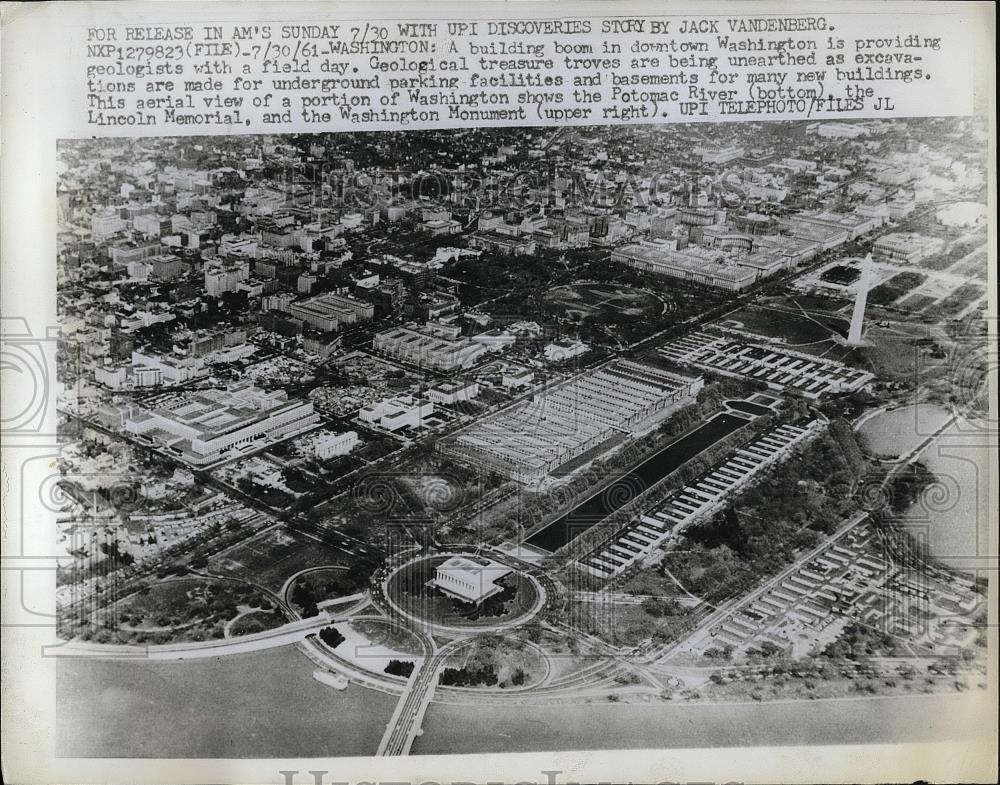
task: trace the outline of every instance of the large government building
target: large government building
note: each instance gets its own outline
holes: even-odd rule
[[[291,303],[288,307],[289,314],[300,319],[307,324],[321,331],[335,331],[342,326],[373,319],[374,305],[351,297],[329,293],[325,293],[299,302]]]
[[[651,366],[627,360],[614,360],[559,384],[543,389],[529,401],[519,403],[457,432],[438,442],[437,449],[444,454],[525,483],[536,482],[558,467],[608,440],[617,433],[638,431],[692,400],[703,386],[703,378],[682,376]]]
[[[146,440],[173,454],[193,466],[209,465],[225,457],[227,452],[254,445],[262,445],[311,428],[319,422],[319,416],[314,412],[312,403],[288,398],[284,390],[266,391],[254,386],[248,381],[241,381],[221,390],[167,393],[147,399],[141,404],[132,404],[122,411],[122,424],[126,431]]]

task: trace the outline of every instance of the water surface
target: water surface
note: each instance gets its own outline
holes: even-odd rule
[[[946,423],[951,416],[951,412],[943,407],[929,404],[917,404],[903,407],[877,414],[862,423],[858,430],[863,442],[870,452],[876,455],[897,457],[908,453],[917,447],[929,436]]]
[[[614,512],[701,452],[748,423],[746,418],[724,413],[714,417],[661,450],[562,516],[535,533],[525,541],[528,546],[554,552]]]
[[[971,571],[989,566],[990,544],[989,489],[990,481],[990,458],[996,461],[996,436],[990,437],[985,423],[956,420],[921,454],[921,460],[936,476],[936,481],[908,511],[905,519],[913,534],[925,537],[929,552],[946,564],[964,571]]]
[[[58,757],[218,757],[251,758],[374,755],[396,703],[394,696],[352,685],[342,692],[313,680],[315,665],[292,645],[253,653],[175,662],[128,659],[64,658],[57,665],[57,715],[56,748]]]
[[[954,740],[980,737],[991,710],[984,692],[924,696],[714,705],[676,702],[645,704],[596,703],[583,706],[449,706],[432,703],[425,716],[424,733],[415,740],[413,754],[478,753],[520,750],[525,752],[582,749],[619,749],[895,743]]]

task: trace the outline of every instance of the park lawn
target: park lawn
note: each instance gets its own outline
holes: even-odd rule
[[[953,318],[972,302],[985,295],[985,288],[977,284],[968,283],[963,284],[938,303],[937,309],[939,309],[942,318]]]
[[[571,602],[568,611],[570,616],[567,622],[581,631],[598,637],[614,645],[623,646],[634,646],[651,638],[661,643],[675,640],[690,629],[696,617],[690,610],[677,606],[675,614],[656,617],[648,613],[642,604],[620,603]]]
[[[351,456],[365,462],[374,462],[400,449],[400,443],[396,440],[390,437],[377,437],[373,438],[365,439],[361,445],[351,452]]]
[[[208,572],[254,582],[273,591],[278,591],[290,576],[304,569],[322,566],[349,566],[353,557],[342,549],[301,533],[291,531],[285,527],[277,527],[219,553],[209,559]]]
[[[483,635],[473,639],[471,645],[462,650],[461,666],[457,669],[462,676],[450,686],[480,686],[506,688],[522,687],[537,683],[545,677],[548,667],[544,657],[537,647],[519,639],[489,635]],[[454,659],[442,674],[440,683],[447,684],[447,671],[456,667]]]
[[[727,317],[743,324],[743,329],[749,332],[774,338],[784,338],[789,345],[803,344],[821,341],[831,338],[834,330],[816,322],[803,315],[774,309],[748,307],[731,314]],[[844,321],[838,317],[823,316],[822,318],[836,324]],[[843,326],[846,330],[846,321]]]
[[[986,280],[988,276],[988,254],[985,248],[982,251],[975,254],[964,262],[958,267],[950,272],[968,277],[974,277]]]
[[[514,489],[512,493],[496,503],[485,506],[467,519],[461,516],[449,522],[447,531],[441,531],[437,533],[441,542],[446,543],[455,542],[459,543],[468,542],[473,538],[484,543],[495,543],[518,534],[519,528],[519,516],[526,499],[535,496],[523,488],[512,484]]]
[[[945,271],[955,263],[959,257],[953,257],[949,255],[937,254],[933,254],[925,257],[919,261],[919,265],[923,268],[934,271]]]
[[[620,590],[625,593],[636,595],[671,596],[678,594],[680,590],[676,583],[665,575],[652,568],[643,568],[627,579],[622,585]]]
[[[653,295],[630,287],[607,284],[586,283],[554,287],[545,293],[545,300],[561,308],[568,314],[578,314],[581,319],[585,319],[597,317],[610,318],[620,315],[638,317],[644,314],[656,315],[662,308],[662,304]]]
[[[869,345],[855,349],[851,354],[851,364],[872,371],[879,380],[907,384],[912,384],[917,381],[916,376],[919,370],[923,381],[928,368],[919,348],[912,338],[883,335]]]
[[[267,608],[270,602],[253,588],[236,582],[207,580],[198,578],[183,578],[157,583],[120,601],[113,607],[119,622],[117,632],[120,642],[152,642],[157,643],[182,640],[199,640],[222,637],[225,623],[238,615],[240,605]]]
[[[601,591],[607,582],[607,578],[601,578],[586,570],[577,562],[573,561],[556,571],[554,575],[561,583],[572,591]]]
[[[277,609],[269,611],[252,611],[241,616],[230,625],[229,633],[230,637],[235,637],[257,633],[277,628],[285,624],[286,620],[281,612]]]
[[[350,596],[364,591],[367,586],[367,575],[346,567],[321,567],[296,578],[289,588],[288,596],[291,605],[299,612],[309,611],[306,615],[315,615],[313,606],[324,601]]]
[[[939,252],[922,258],[918,264],[923,268],[938,271],[944,271],[973,252],[980,243],[976,241],[968,241],[957,244],[950,242]]]
[[[833,315],[852,305],[852,299],[819,294],[796,294],[787,298],[787,304],[794,307],[799,306],[810,312],[826,312]]]
[[[127,597],[115,604],[114,608],[123,622],[133,626],[162,627],[177,625],[191,621],[193,617],[191,611],[193,604],[190,594],[211,585],[209,581],[198,579],[184,579],[152,584],[148,589]]]
[[[477,470],[451,461],[435,454],[415,456],[398,467],[395,473],[395,481],[403,486],[424,515],[452,512],[476,500],[481,495],[489,481],[487,475]]]
[[[419,655],[424,653],[423,648],[415,635],[399,625],[391,622],[372,619],[359,619],[349,622],[350,626],[373,645],[382,646],[402,654]]]
[[[559,679],[567,677],[594,663],[592,656],[581,657],[577,656],[565,649],[554,651],[550,648],[546,647],[549,664],[549,670],[547,682],[551,683]]]
[[[900,301],[896,305],[910,312],[915,313],[921,311],[929,306],[933,305],[937,300],[937,298],[917,293],[919,294],[913,294]]]
[[[901,272],[875,287],[869,292],[868,302],[877,305],[887,305],[893,303],[907,293],[915,289],[927,280],[927,276],[921,273],[913,272]]]

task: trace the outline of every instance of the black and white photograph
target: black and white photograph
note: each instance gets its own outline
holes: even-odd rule
[[[998,399],[994,7],[974,2],[538,2],[0,3],[2,508],[3,780],[15,783],[377,785],[620,782],[995,782],[997,773]]]
[[[986,498],[976,470],[987,454],[985,125],[974,119],[468,131],[78,140],[59,145],[59,475],[51,489],[64,551],[58,574],[58,633],[80,657],[59,662],[57,750],[68,756],[337,756],[860,741],[929,741],[970,730],[963,709],[986,689]],[[114,710],[95,724],[86,718],[108,701]]]

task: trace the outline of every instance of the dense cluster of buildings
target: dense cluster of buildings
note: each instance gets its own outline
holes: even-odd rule
[[[93,366],[93,375],[96,382],[112,390],[124,390],[150,387],[173,386],[208,377],[213,365],[235,362],[252,356],[258,349],[247,341],[246,330],[224,328],[183,332],[177,331],[171,352],[158,352],[148,348],[132,350],[129,358],[117,360],[105,356],[102,364]]]
[[[664,135],[649,130],[610,142],[572,133],[551,143],[535,133],[492,150],[445,151],[443,159],[481,164],[486,178],[453,181],[454,189],[435,198],[405,199],[406,174],[394,174],[392,183],[370,207],[344,203],[336,197],[336,178],[356,173],[353,156],[267,137],[248,143],[221,142],[204,148],[144,140],[84,143],[61,151],[67,170],[59,185],[61,276],[88,284],[83,295],[64,297],[66,336],[80,347],[98,385],[114,390],[177,385],[212,375],[212,366],[247,359],[257,344],[298,350],[325,361],[342,347],[344,336],[383,320],[396,325],[375,335],[374,350],[398,361],[445,373],[472,368],[490,352],[503,350],[514,338],[500,331],[472,335],[435,321],[461,311],[453,285],[436,274],[445,262],[463,254],[513,256],[589,247],[607,249],[611,260],[645,274],[736,293],[910,213],[917,202],[916,180],[923,172],[956,163],[925,145],[910,143],[886,154],[870,134],[879,124],[816,123],[796,138],[794,156],[777,143],[757,145],[736,133],[713,145],[685,137],[660,149]],[[149,326],[164,323],[167,332],[202,319],[215,308],[214,299],[241,310],[227,315],[229,323],[246,331],[247,340],[200,356],[146,344]],[[440,248],[431,260],[397,250],[373,258],[355,258],[347,245],[353,236],[382,225],[411,225],[421,238],[454,238],[455,248]],[[551,154],[560,164],[541,177],[517,180],[485,211],[468,210],[470,188],[489,188],[513,166],[528,165]],[[875,242],[876,260],[914,262],[939,248],[936,241],[892,233]],[[683,169],[687,163],[736,176],[742,201],[732,206],[717,182],[691,189]],[[307,160],[319,150],[325,157],[320,182],[270,177],[265,173]],[[859,154],[837,166],[815,152],[825,138],[843,140]],[[546,346],[546,360],[559,363],[584,352],[584,345],[569,339]],[[681,163],[656,170],[641,155],[646,147]]]
[[[381,473],[462,484],[467,503],[449,515],[435,514],[427,483],[406,482],[410,522],[399,534],[470,552],[434,559],[425,597],[486,626],[523,610],[551,622],[563,598],[541,573],[579,570],[592,592],[567,598],[593,607],[628,575],[658,580],[674,552],[710,582],[748,556],[729,535],[746,524],[737,496],[797,453],[824,425],[807,419],[801,402],[859,390],[875,378],[860,367],[886,353],[860,350],[903,330],[861,330],[873,259],[896,275],[878,290],[882,303],[899,290],[892,320],[919,309],[921,322],[954,325],[975,313],[925,303],[962,299],[961,280],[976,271],[971,216],[946,221],[946,205],[980,207],[987,183],[977,170],[989,134],[969,119],[934,120],[581,126],[552,129],[471,128],[394,133],[80,139],[58,145],[59,423],[72,422],[60,448],[60,488],[72,488],[59,516],[68,571],[63,607],[79,609],[80,595],[96,601],[87,613],[69,613],[71,633],[100,643],[113,635],[102,611],[126,553],[142,568],[126,574],[140,586],[197,556],[235,549],[266,561],[268,543],[289,554],[282,568],[311,557],[281,520],[307,519],[363,580],[374,576],[385,516],[366,514],[352,490]],[[794,654],[820,650],[850,624],[926,642],[934,658],[951,645],[965,657],[982,631],[981,582],[952,575],[939,563],[888,559],[889,529],[838,521],[830,542],[812,547],[807,525],[773,542],[778,575],[703,617],[704,603],[690,596],[692,631],[662,597],[636,601],[627,634],[655,640],[687,630],[692,634],[663,656],[691,657],[710,646],[747,650],[766,641]],[[791,314],[766,330],[753,324],[757,307],[716,317],[722,302],[758,289],[790,302],[791,289],[818,329]],[[229,635],[235,620],[193,618],[194,624],[128,623],[117,632],[154,642],[176,635]],[[728,383],[703,393],[703,375],[749,380],[782,392],[726,402],[725,412],[686,428]],[[821,312],[818,280],[838,297],[858,291],[851,330],[822,356],[808,355],[846,320]],[[540,591],[536,598],[508,566],[471,552],[477,537],[510,553],[524,546]],[[774,661],[735,662],[711,652],[726,681],[764,679]],[[122,478],[141,495],[142,505],[123,508],[115,492]],[[592,467],[629,465],[616,483],[596,483]],[[867,397],[892,402],[904,386],[887,379]],[[592,632],[618,647],[626,640],[595,616]],[[824,492],[822,478],[798,480],[805,502]],[[955,239],[954,253],[928,263],[945,245],[925,232]],[[518,523],[547,515],[527,541]],[[974,679],[976,664],[965,662],[955,689]],[[900,266],[921,264],[941,272],[917,276]],[[235,611],[245,629],[269,623]],[[658,484],[661,468],[685,480]],[[676,426],[688,434],[659,447]],[[531,499],[518,513],[519,484]],[[865,409],[864,394],[841,402]],[[804,541],[810,554],[788,564]]]
[[[819,651],[839,634],[841,627],[851,620],[892,635],[906,636],[918,646],[929,643],[938,648],[948,642],[956,646],[969,645],[970,628],[959,619],[971,620],[981,602],[971,579],[953,574],[943,575],[933,568],[926,571],[908,570],[887,557],[885,549],[868,525],[861,524],[827,545],[821,552],[762,594],[734,610],[712,629],[711,644],[741,650],[767,642],[795,656]],[[928,623],[932,606],[938,622],[947,620],[944,624]]]
[[[731,292],[741,292],[763,279],[791,269],[814,258],[820,252],[829,250],[885,224],[889,219],[888,206],[860,207],[849,213],[817,212],[800,214],[779,219],[768,235],[757,232],[744,221],[747,231],[725,222],[725,211],[682,209],[676,212],[677,229],[684,225],[684,232],[666,231],[652,232],[649,238],[613,248],[610,259],[640,272]]]
[[[871,373],[855,369],[838,362],[784,348],[780,342],[772,342],[761,336],[751,341],[744,333],[727,335],[698,331],[674,340],[659,349],[660,355],[679,365],[703,369],[730,376],[740,376],[764,382],[772,389],[789,389],[813,400],[825,394],[856,391],[873,379]]]

